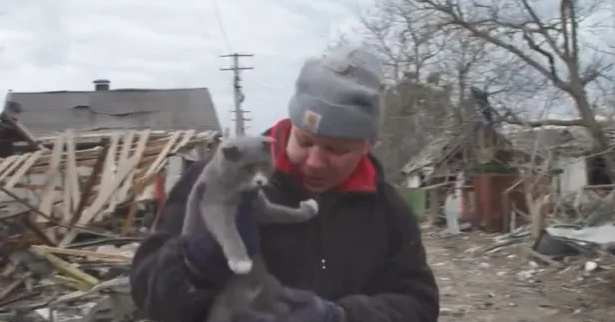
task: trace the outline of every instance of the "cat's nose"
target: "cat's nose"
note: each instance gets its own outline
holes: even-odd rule
[[[262,186],[266,185],[268,181],[266,176],[262,175],[264,174],[258,173],[253,179],[254,184],[258,186]]]

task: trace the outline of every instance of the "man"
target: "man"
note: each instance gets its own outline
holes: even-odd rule
[[[281,301],[288,301],[293,309],[288,315],[276,317],[249,311],[238,316],[238,321],[301,322],[437,322],[439,309],[439,294],[432,272],[427,264],[417,222],[408,205],[384,179],[380,166],[368,152],[379,130],[381,71],[376,58],[364,49],[341,48],[324,57],[306,61],[297,79],[295,92],[289,105],[290,118],[278,122],[266,134],[276,139],[272,149],[277,168],[265,192],[272,202],[295,206],[302,200],[312,197],[319,201],[319,215],[305,223],[271,225],[242,231],[243,240],[255,240],[245,234],[257,234],[260,241],[257,245],[249,244],[251,253],[260,252],[266,260],[269,270],[285,287]],[[204,322],[213,299],[231,274],[210,237],[194,236],[184,239],[179,237],[187,196],[197,175],[205,164],[201,162],[194,165],[179,181],[170,193],[156,232],[142,243],[134,259],[131,280],[134,301],[152,320],[164,322]],[[239,209],[238,226],[247,225],[253,221],[241,219],[247,209]]]

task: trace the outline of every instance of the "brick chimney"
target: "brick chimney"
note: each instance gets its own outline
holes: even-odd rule
[[[106,91],[110,89],[110,81],[105,79],[98,79],[93,81],[95,91]]]

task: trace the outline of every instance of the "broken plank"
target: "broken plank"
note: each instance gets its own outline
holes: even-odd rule
[[[135,143],[135,138],[138,132],[134,131],[130,131],[125,134],[122,141],[123,145],[121,150],[118,156],[117,163],[118,166],[128,161],[129,155],[132,149],[133,145],[139,148],[139,141]],[[116,204],[125,200],[126,196],[122,194],[122,185],[118,190],[114,197],[111,201],[110,206],[111,207],[115,208]],[[129,177],[125,182],[124,185],[130,184],[131,180]]]
[[[131,157],[135,157],[138,156],[139,161],[143,156],[143,152],[147,146],[150,136],[151,131],[150,129],[139,132],[139,137],[136,150],[132,153]],[[124,183],[117,192],[117,196],[118,200],[123,201],[126,197],[131,188],[134,183],[133,180],[135,171],[133,169],[128,175]]]
[[[133,259],[129,256],[118,254],[108,253],[90,250],[72,249],[53,247],[49,246],[37,245],[33,245],[32,248],[41,250],[47,253],[63,255],[74,256],[89,258],[93,258],[105,261],[128,262]]]
[[[148,178],[147,177],[156,173],[159,171],[159,165],[166,163],[168,154],[177,141],[180,135],[180,131],[175,131],[172,135],[167,144],[164,148],[159,154],[155,160],[150,166],[146,172],[145,171],[144,177]]]
[[[116,152],[120,139],[120,133],[113,133],[109,140],[109,148],[106,154],[102,173],[100,183],[101,187],[105,187],[109,185],[113,180],[115,178],[117,166],[116,161]],[[96,214],[96,216],[91,220],[96,221],[101,219],[100,216],[104,213],[101,211]],[[109,203],[107,206],[108,211],[111,205]],[[110,199],[110,201],[113,200],[113,195]],[[100,189],[97,193],[101,193]]]
[[[78,206],[80,195],[79,175],[78,174],[76,160],[76,152],[74,139],[75,135],[74,130],[70,129],[65,131],[65,165],[64,188],[63,195],[64,193],[63,212],[63,222],[70,222],[72,215]]]
[[[119,154],[118,159],[118,163],[124,162],[129,159],[128,158],[129,154],[134,143],[134,139],[137,133],[136,131],[132,130],[128,132],[127,132],[123,138],[122,139],[122,147]]]
[[[52,202],[54,198],[55,193],[56,179],[59,172],[64,143],[64,135],[60,135],[55,142],[51,154],[52,157],[45,176],[44,186],[41,193],[41,200],[38,209],[43,213],[53,216],[52,210],[53,206]],[[42,218],[38,218],[37,222],[41,222]]]
[[[2,160],[0,163],[0,175],[2,175],[9,166],[16,160],[21,156],[18,155],[12,155],[8,157],[3,159]]]
[[[138,155],[131,158],[124,164],[119,166],[118,170],[114,179],[108,186],[104,186],[100,188],[100,191],[93,203],[84,212],[78,221],[78,226],[86,226],[102,209],[109,199],[125,180],[129,173],[131,173],[138,162]],[[60,243],[60,246],[65,246],[71,243],[77,235],[78,231],[79,230],[73,229],[66,234]]]
[[[19,183],[22,178],[27,172],[29,169],[44,152],[43,150],[39,150],[30,154],[21,165],[15,172],[7,182],[4,187],[6,189],[11,189],[18,183]]]
[[[190,142],[193,137],[195,136],[196,132],[195,130],[186,130],[188,131],[183,131],[183,136],[182,138],[170,152],[170,154],[174,154],[178,152],[179,148],[180,149]]]
[[[80,192],[79,202],[77,207],[73,214],[69,224],[73,225],[77,223],[83,212],[89,204],[89,200],[93,194],[92,191],[94,187],[97,183],[97,175],[102,171],[104,164],[104,160],[107,154],[109,145],[107,141],[99,155],[97,161],[92,168],[84,185]]]
[[[29,158],[30,154],[29,152],[28,154],[24,154],[17,157],[6,169],[0,176],[0,182],[4,181],[7,177],[13,173],[25,160]]]

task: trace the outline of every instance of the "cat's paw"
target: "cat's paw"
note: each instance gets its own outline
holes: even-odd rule
[[[253,264],[252,260],[246,259],[237,260],[235,259],[229,259],[228,261],[228,265],[231,270],[232,271],[237,274],[246,274],[250,272],[252,268]]]
[[[309,212],[310,214],[315,215],[318,213],[319,207],[317,201],[313,199],[308,199],[300,202],[300,207],[305,210]]]

